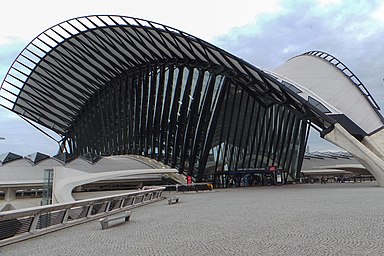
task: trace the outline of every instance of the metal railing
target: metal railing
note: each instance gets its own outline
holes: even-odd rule
[[[143,190],[121,194],[77,201],[69,203],[65,203],[41,206],[3,212],[0,212],[0,247],[9,244],[27,239],[64,228],[75,225],[120,212],[125,210],[134,208],[154,202],[162,199],[161,195],[165,187],[144,187]]]

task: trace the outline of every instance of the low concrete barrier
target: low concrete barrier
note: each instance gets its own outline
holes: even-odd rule
[[[177,196],[175,197],[171,197],[168,199],[168,203],[169,205],[174,204],[179,202],[179,197]]]
[[[116,221],[120,221],[117,224],[129,221],[131,215],[131,211],[124,211],[124,212],[110,216],[105,217],[99,220],[102,227],[102,229],[106,229],[113,225],[117,225],[116,224]]]

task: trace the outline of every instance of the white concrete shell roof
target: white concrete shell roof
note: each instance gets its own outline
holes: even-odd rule
[[[306,153],[304,159],[301,173],[312,175],[325,174],[331,175],[342,174],[347,174],[354,175],[358,174],[369,175],[369,173],[364,166],[359,163],[350,153],[344,152],[332,152],[316,152]]]
[[[333,56],[327,53],[319,51],[312,51],[292,58],[272,72],[286,87],[322,112],[334,121],[332,128],[321,132],[322,136],[329,141],[352,154],[357,161],[363,166],[373,175],[374,175],[380,186],[384,186],[384,133],[383,116],[379,113],[380,108],[371,95],[359,79],[343,63]]]
[[[276,76],[295,86],[299,90],[298,94],[316,106],[327,115],[332,117],[347,129],[348,124],[344,123],[338,116],[343,115],[349,119],[367,134],[371,134],[383,127],[383,118],[378,111],[380,109],[368,91],[357,77],[342,63],[334,57],[326,53],[318,51],[312,51],[292,58],[274,70]]]

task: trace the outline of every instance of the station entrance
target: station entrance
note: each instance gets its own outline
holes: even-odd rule
[[[215,183],[215,187],[218,188],[249,187],[256,186],[261,186],[282,185],[286,183],[288,175],[287,171],[277,169],[273,167],[266,168],[244,169],[239,169],[231,171],[216,172]]]

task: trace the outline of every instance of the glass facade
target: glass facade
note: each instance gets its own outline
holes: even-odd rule
[[[233,77],[232,73],[224,69],[203,68],[193,65],[163,64],[159,65],[139,67],[124,73],[114,79],[91,97],[72,124],[65,135],[66,146],[72,154],[79,155],[90,153],[104,155],[136,154],[153,158],[178,169],[180,173],[192,176],[195,181],[212,180],[217,181],[225,177],[225,173],[246,169],[258,169],[274,166],[287,172],[287,177],[295,178],[300,169],[309,126],[298,114],[281,104],[268,104],[261,99],[247,92],[246,88]]]

